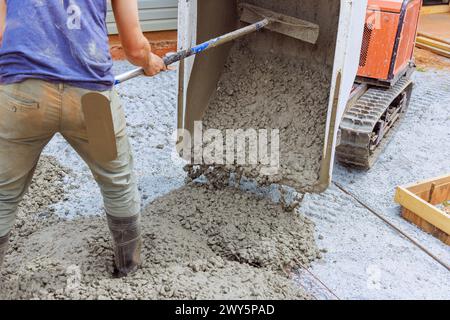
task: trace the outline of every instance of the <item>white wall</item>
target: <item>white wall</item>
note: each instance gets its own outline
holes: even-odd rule
[[[138,0],[139,4],[142,27],[144,31],[152,31],[173,30],[177,30],[177,0]],[[108,0],[108,6],[107,23],[109,34],[117,34],[117,29],[114,21],[114,17]]]

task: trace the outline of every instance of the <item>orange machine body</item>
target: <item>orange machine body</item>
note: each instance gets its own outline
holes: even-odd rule
[[[391,85],[407,71],[413,58],[413,53],[414,49],[420,11],[422,4],[422,0],[369,0],[359,69],[358,74],[358,79],[363,82],[366,80],[369,82],[377,81],[382,83],[385,82]]]

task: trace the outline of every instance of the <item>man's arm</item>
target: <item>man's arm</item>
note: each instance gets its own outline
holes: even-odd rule
[[[3,38],[3,36],[6,24],[6,0],[0,0],[0,46],[1,46]]]
[[[145,72],[149,77],[167,69],[162,59],[151,52],[151,47],[148,41],[143,34],[140,26],[137,0],[112,0],[112,5],[122,45],[128,60],[133,64],[144,68]]]

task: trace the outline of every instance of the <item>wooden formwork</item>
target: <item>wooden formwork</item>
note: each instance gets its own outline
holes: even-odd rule
[[[418,30],[418,35],[416,43],[417,47],[428,50],[443,56],[450,58],[450,5],[439,6],[423,7],[420,18]]]
[[[434,14],[445,13],[450,12],[450,5],[443,4],[441,5],[422,6],[421,14]]]
[[[450,200],[450,174],[443,177],[432,179],[414,184],[398,187],[396,192],[395,201],[402,206],[402,217],[416,225],[423,230],[435,236],[448,245],[450,245],[450,215],[435,206]]]

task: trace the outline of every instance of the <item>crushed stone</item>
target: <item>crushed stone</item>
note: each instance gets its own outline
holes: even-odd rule
[[[236,172],[241,176],[254,179],[261,185],[277,184],[288,185],[299,191],[309,191],[318,183],[321,163],[324,146],[325,130],[329,97],[329,81],[328,68],[313,66],[304,61],[277,56],[276,54],[255,53],[244,39],[238,42],[232,49],[216,91],[213,95],[203,118],[203,132],[212,129],[220,130],[225,138],[227,129],[256,129],[279,130],[280,140],[280,169],[278,173],[269,175],[265,174],[265,165],[259,161],[257,165],[222,164],[197,166],[193,165],[188,166],[188,175],[197,177],[212,169],[223,174],[212,174],[213,184],[221,184],[220,179],[226,179],[230,172]]]
[[[31,234],[41,226],[53,223],[59,220],[52,205],[66,201],[65,179],[71,174],[71,170],[61,166],[55,157],[45,155],[40,158],[31,183],[28,190],[19,206],[14,231],[11,238],[27,236]]]

